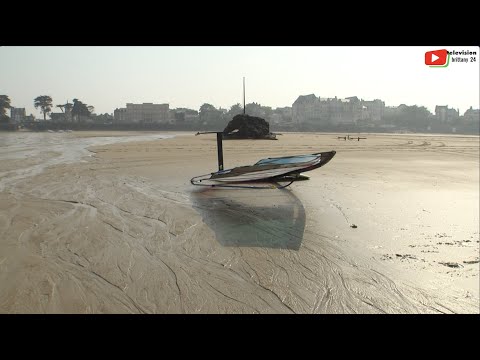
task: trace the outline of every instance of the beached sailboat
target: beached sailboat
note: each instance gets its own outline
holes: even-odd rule
[[[200,186],[219,187],[250,188],[256,188],[260,189],[271,188],[284,188],[290,185],[295,181],[308,180],[308,176],[302,174],[302,173],[316,169],[324,165],[330,161],[336,153],[335,151],[322,152],[310,154],[262,159],[252,165],[246,166],[242,166],[224,170],[223,161],[223,142],[224,132],[199,132],[195,135],[214,133],[217,134],[218,171],[208,174],[198,176],[191,179],[191,184]],[[243,82],[244,110],[245,115],[245,78]]]
[[[294,183],[292,182],[309,179],[302,173],[316,169],[328,163],[336,153],[335,151],[317,153],[302,155],[270,158],[263,159],[252,165],[236,167],[231,169],[223,170],[223,155],[219,157],[219,171],[195,177],[190,180],[193,185],[217,187],[252,188],[284,188]]]

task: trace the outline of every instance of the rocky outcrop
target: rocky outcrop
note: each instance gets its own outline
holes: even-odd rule
[[[261,118],[243,114],[235,115],[232,120],[228,123],[226,127],[223,131],[223,139],[270,139],[275,140],[276,138],[275,134],[271,133],[269,129],[269,123],[265,120]]]

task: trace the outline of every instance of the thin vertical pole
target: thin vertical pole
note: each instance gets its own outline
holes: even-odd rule
[[[244,109],[243,113],[245,114],[245,77],[243,77],[243,95]]]
[[[221,132],[217,132],[217,145],[218,163],[219,171],[221,171],[224,169],[223,160],[223,148],[222,143],[223,133]]]

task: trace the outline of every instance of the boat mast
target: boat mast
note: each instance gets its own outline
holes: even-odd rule
[[[223,132],[217,132],[217,149],[218,165],[219,171],[220,171],[224,170],[223,157],[223,145],[222,147]]]
[[[217,147],[218,167],[220,171],[224,170],[223,157],[223,146],[222,142],[223,136],[223,132],[209,131],[205,132],[196,132],[195,136],[203,134],[205,134],[216,133]]]

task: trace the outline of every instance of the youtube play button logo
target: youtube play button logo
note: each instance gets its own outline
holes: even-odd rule
[[[425,53],[425,64],[431,66],[444,66],[444,67],[448,65],[448,59],[449,55],[447,50],[443,49],[441,50],[429,51]]]

